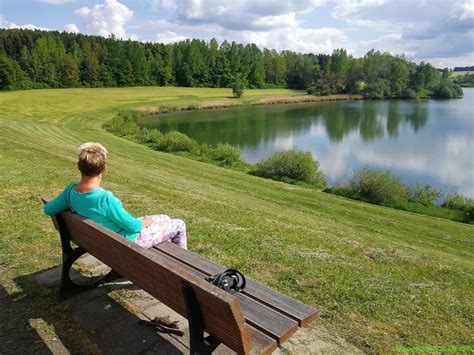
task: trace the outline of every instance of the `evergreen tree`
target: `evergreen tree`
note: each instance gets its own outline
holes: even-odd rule
[[[7,57],[7,56],[0,53],[0,89],[3,90],[11,88],[11,87],[15,82],[17,78],[16,77],[15,71],[13,67],[13,61]]]
[[[36,40],[31,53],[31,65],[34,75],[33,80],[40,83],[44,83],[51,87],[57,87],[61,86],[61,78],[63,63],[63,59],[65,55],[65,49],[63,44],[57,37],[52,34],[46,34]]]
[[[64,58],[62,72],[61,80],[62,86],[67,87],[75,87],[78,85],[80,77],[79,68],[77,63],[71,54],[66,54]]]
[[[99,64],[94,52],[92,50],[90,42],[84,42],[82,49],[81,75],[81,80],[84,85],[93,87],[97,85],[99,73]]]
[[[26,89],[31,87],[31,84],[17,62],[5,56],[4,54],[0,53],[0,90],[19,89]]]
[[[265,49],[263,54],[264,58],[265,82],[268,84],[279,87],[284,87],[286,83],[286,77],[287,65],[284,57],[279,54],[276,50],[271,50]]]
[[[255,44],[251,44],[248,48],[250,60],[250,71],[248,76],[249,88],[260,88],[264,87],[265,82],[265,78],[264,59],[263,55],[259,48]]]

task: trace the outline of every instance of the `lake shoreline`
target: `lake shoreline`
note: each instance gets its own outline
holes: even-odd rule
[[[150,106],[138,107],[134,110],[145,114],[144,119],[152,116],[180,111],[189,111],[208,110],[234,108],[253,106],[306,103],[340,101],[346,101],[363,100],[363,95],[339,94],[320,96],[310,95],[278,95],[255,99],[248,101],[231,98],[207,99],[194,103],[192,103],[187,106],[178,107],[156,106],[158,107]]]
[[[162,115],[140,114],[136,124],[149,129],[158,129],[162,132],[179,131],[200,143],[214,147],[219,143],[228,143],[242,148],[242,159],[249,164],[255,163],[270,155],[273,151],[293,147],[312,152],[321,162],[323,170],[328,172],[331,184],[347,180],[348,174],[369,163],[364,155],[368,150],[385,164],[378,163],[400,175],[405,182],[414,187],[416,183],[421,182],[432,185],[448,194],[464,189],[470,197],[468,183],[470,162],[465,158],[466,164],[456,164],[458,180],[446,180],[439,171],[430,167],[426,162],[437,157],[447,161],[453,161],[451,150],[444,146],[450,136],[462,137],[459,142],[466,152],[470,150],[468,116],[470,111],[467,104],[474,93],[471,89],[465,89],[465,98],[457,100],[358,100],[358,96],[342,95],[318,97],[296,92],[272,93],[264,98],[261,93],[239,100],[230,98],[225,94],[220,98],[213,96],[198,100],[189,96],[177,109]],[[397,157],[400,151],[404,157],[415,154],[423,169],[410,170],[408,160]],[[432,138],[441,142],[427,150],[426,143]],[[176,102],[158,103],[162,109],[175,106]],[[340,158],[338,171],[334,170],[334,160],[332,154]],[[438,119],[440,112],[451,120]],[[316,102],[327,102],[324,104],[313,104]],[[249,90],[248,95],[254,92]]]

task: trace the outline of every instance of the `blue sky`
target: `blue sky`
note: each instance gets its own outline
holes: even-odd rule
[[[371,48],[396,54],[405,54],[410,60],[431,62],[436,67],[474,65],[474,0],[254,0],[87,0],[0,0],[0,28],[40,28],[107,36],[114,33],[117,37],[168,43],[188,38],[199,38],[207,40],[214,37],[221,41],[225,39],[245,43],[255,43],[259,46],[281,50],[288,49],[301,52],[330,53],[336,48],[345,48],[355,56],[362,56]]]

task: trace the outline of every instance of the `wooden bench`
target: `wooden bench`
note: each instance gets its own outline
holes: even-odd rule
[[[290,337],[300,327],[308,324],[317,317],[317,313],[313,308],[248,279],[245,289],[241,292],[231,294],[203,280],[205,276],[222,272],[225,268],[187,250],[168,242],[162,243],[151,249],[145,249],[93,221],[67,211],[52,217],[54,224],[60,235],[62,247],[63,258],[61,282],[61,292],[68,292],[87,287],[95,287],[98,283],[109,281],[115,277],[123,276],[178,313],[188,319],[190,339],[190,354],[210,354],[221,343],[240,354],[269,354]],[[112,271],[102,279],[92,285],[84,286],[75,284],[70,277],[70,270],[74,262],[86,252],[92,255],[110,267]],[[42,198],[44,203],[48,202],[48,198]],[[206,338],[204,332],[210,334]]]

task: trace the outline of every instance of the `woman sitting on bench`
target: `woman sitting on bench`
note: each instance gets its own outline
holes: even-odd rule
[[[106,190],[100,187],[102,175],[106,170],[106,163],[107,151],[100,143],[84,143],[79,147],[78,168],[81,173],[81,182],[69,184],[61,194],[44,206],[44,212],[48,215],[54,215],[69,209],[80,215],[93,220],[145,248],[149,248],[163,241],[170,241],[186,249],[187,243],[185,223],[178,219],[172,219],[166,215],[154,215],[141,218],[133,218],[122,206],[121,201],[114,196],[112,192]]]

